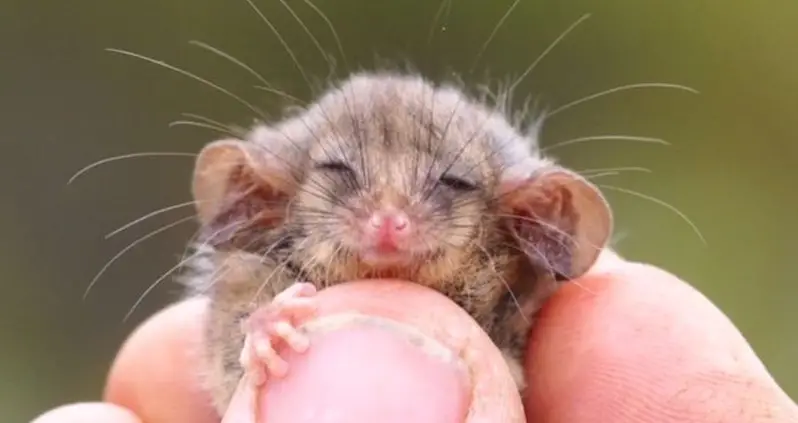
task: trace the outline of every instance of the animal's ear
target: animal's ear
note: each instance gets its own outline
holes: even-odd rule
[[[196,161],[193,175],[192,190],[200,222],[204,225],[228,225],[236,221],[253,220],[269,225],[276,225],[283,217],[289,194],[295,188],[290,174],[278,160],[255,143],[232,139],[211,142],[201,150]]]
[[[611,233],[613,220],[609,205],[601,193],[593,184],[574,172],[555,165],[548,165],[528,178],[505,181],[502,188],[502,205],[507,216],[506,222],[511,233],[536,268],[551,273],[559,280],[568,280],[581,276],[591,267],[606,244]]]

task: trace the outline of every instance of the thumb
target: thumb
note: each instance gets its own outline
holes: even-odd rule
[[[276,423],[304,421],[393,423],[410,421],[424,423],[525,422],[520,398],[501,354],[473,319],[446,297],[430,289],[408,282],[378,280],[342,283],[319,292],[320,315],[306,326],[311,338],[311,348],[303,354],[284,352],[291,369],[285,378],[268,380],[257,392],[244,378],[223,421],[227,423]]]
[[[613,264],[597,270],[558,292],[546,306],[533,333],[527,371],[537,377],[527,399],[528,411],[534,421],[557,422],[582,422],[609,421],[621,423],[676,422],[777,422],[798,421],[798,408],[778,386],[741,334],[721,311],[696,290],[674,276],[652,266],[615,260]]]

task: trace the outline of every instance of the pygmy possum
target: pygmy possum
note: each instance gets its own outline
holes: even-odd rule
[[[527,385],[521,364],[531,323],[542,303],[562,284],[583,274],[595,261],[612,231],[612,212],[600,191],[582,176],[541,155],[534,123],[526,131],[507,114],[506,108],[490,106],[485,98],[472,96],[455,85],[435,84],[415,74],[376,72],[354,74],[323,92],[314,103],[290,112],[280,121],[256,124],[243,139],[216,140],[203,148],[197,158],[192,187],[201,227],[195,255],[187,280],[191,294],[208,296],[210,307],[207,323],[205,382],[217,409],[223,414],[241,377],[247,372],[257,384],[267,377],[284,377],[289,366],[275,348],[279,343],[300,353],[309,347],[309,339],[300,326],[314,313],[316,291],[346,281],[368,278],[400,278],[423,285],[444,294],[470,314],[503,353],[520,391]]]

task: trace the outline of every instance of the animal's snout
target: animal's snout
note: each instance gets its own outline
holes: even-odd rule
[[[396,250],[398,246],[409,235],[412,225],[409,217],[404,211],[389,209],[375,211],[369,218],[366,227],[367,234],[373,238],[374,243],[378,248],[386,250]]]

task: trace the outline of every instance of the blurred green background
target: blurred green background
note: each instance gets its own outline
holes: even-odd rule
[[[606,192],[616,211],[620,251],[630,257],[660,265],[696,285],[734,320],[781,384],[794,397],[798,396],[797,285],[789,269],[796,261],[798,200],[792,187],[798,177],[798,1],[752,1],[522,0],[498,32],[472,75],[467,74],[478,51],[513,1],[453,1],[445,7],[428,40],[439,1],[314,0],[337,28],[350,66],[370,68],[381,60],[411,64],[435,79],[457,72],[471,83],[520,74],[561,32],[585,13],[593,14],[544,59],[518,90],[549,109],[606,89],[638,82],[670,82],[694,87],[701,95],[666,89],[631,90],[596,99],[555,116],[544,129],[543,144],[584,136],[617,134],[655,137],[670,141],[671,146],[616,140],[592,141],[554,150],[565,163],[577,169],[632,166],[649,168],[653,173],[625,172],[599,181],[656,197],[683,211],[707,237],[706,247],[683,219],[657,204],[616,191]],[[29,0],[0,0],[0,113],[1,271],[4,291],[0,298],[0,421],[22,422],[59,403],[99,398],[107,366],[124,337],[143,319],[176,297],[180,287],[168,280],[151,293],[127,322],[122,319],[145,288],[176,263],[193,228],[187,223],[147,241],[116,262],[84,301],[81,296],[89,281],[116,252],[147,232],[191,213],[185,208],[159,216],[106,240],[103,235],[155,209],[189,200],[188,182],[193,160],[187,157],[136,158],[98,167],[67,186],[69,177],[82,167],[107,156],[144,151],[194,152],[217,135],[196,127],[167,127],[184,112],[201,114],[228,123],[249,124],[254,115],[231,99],[199,83],[149,63],[103,51],[108,47],[131,50],[189,69],[245,97],[277,117],[281,104],[273,97],[251,87],[259,82],[240,68],[187,42],[201,39],[250,64],[277,87],[306,99],[309,92],[284,49],[244,0],[169,0],[48,2]],[[324,79],[328,69],[312,43],[278,0],[256,0],[312,75]],[[323,21],[300,0],[288,0],[331,54],[336,48]]]

